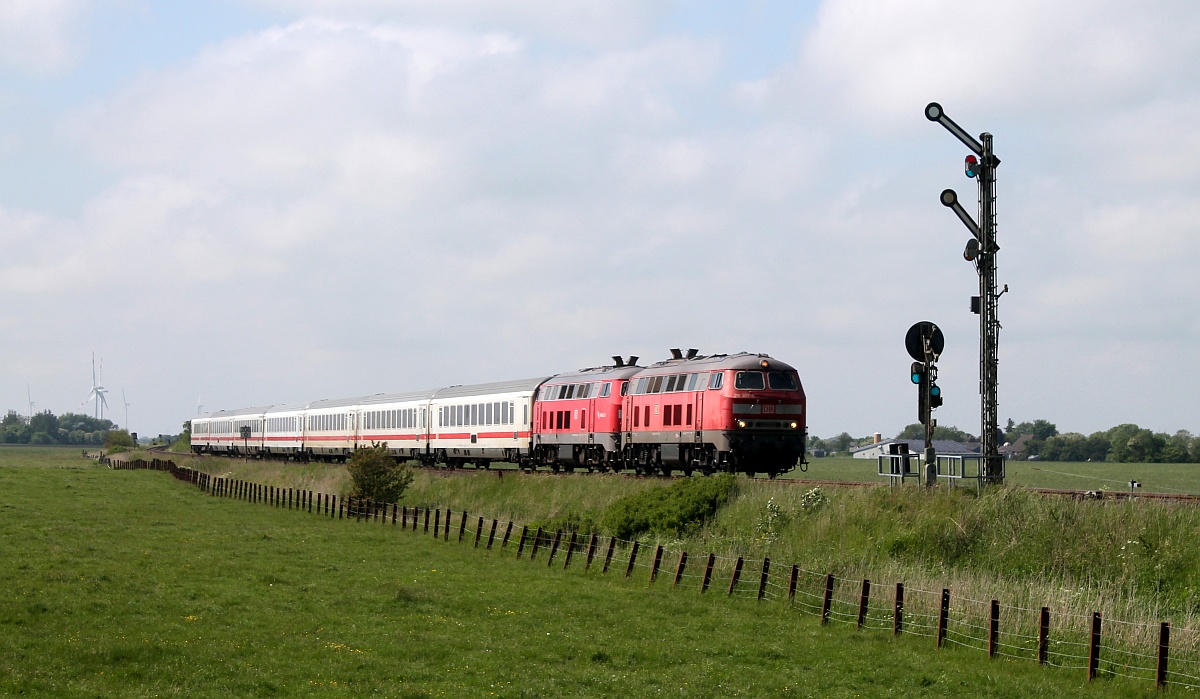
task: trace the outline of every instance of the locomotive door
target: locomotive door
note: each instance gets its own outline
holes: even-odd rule
[[[705,390],[699,390],[694,393],[695,416],[693,424],[694,435],[693,442],[698,443],[702,442],[703,422],[703,416],[704,412],[703,407]]]

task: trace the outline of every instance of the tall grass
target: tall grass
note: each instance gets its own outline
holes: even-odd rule
[[[1155,501],[1080,501],[1042,496],[1012,487],[988,488],[980,497],[968,489],[923,491],[912,488],[816,488],[801,484],[741,479],[736,495],[699,530],[688,534],[646,534],[646,543],[660,543],[675,551],[712,552],[727,559],[768,557],[841,577],[900,581],[934,591],[948,586],[957,594],[1035,609],[1045,604],[1058,613],[1084,616],[1100,610],[1106,617],[1147,624],[1170,618],[1177,626],[1200,627],[1200,509]],[[526,522],[602,522],[609,505],[622,499],[668,487],[669,481],[593,475],[533,475],[514,472],[441,472],[420,470],[404,500],[405,504],[447,506],[484,516]],[[299,465],[214,459],[197,463],[218,473],[286,486],[344,493],[348,487],[343,466]]]

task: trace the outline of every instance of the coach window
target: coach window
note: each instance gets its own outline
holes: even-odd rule
[[[673,375],[666,377],[666,386],[663,392],[671,392],[675,390],[675,386],[677,377]]]
[[[604,382],[601,387],[599,397],[605,398],[610,396],[611,384],[610,382]]]
[[[663,376],[655,376],[650,378],[648,393],[654,394],[660,392],[663,380]]]
[[[721,372],[713,372],[711,375],[708,387],[711,390],[719,389],[722,388],[724,374]]]

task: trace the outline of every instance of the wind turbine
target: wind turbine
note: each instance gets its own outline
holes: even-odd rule
[[[198,416],[202,414],[203,405],[201,402],[201,398],[202,397],[198,396],[197,401],[197,414]]]
[[[29,386],[27,384],[27,398],[28,406],[29,418],[31,421],[33,414],[33,409],[35,405],[31,398],[31,394]]]
[[[102,361],[100,367],[100,373],[97,372],[94,353],[93,354],[92,362],[93,376],[92,387],[87,398],[81,405],[86,405],[87,401],[95,401],[95,417],[98,419],[103,417],[103,409],[108,407],[105,396],[107,389],[100,385],[100,377],[102,373]]]
[[[131,405],[126,398],[124,389],[122,389],[122,398],[124,406],[125,416],[124,428],[128,432],[129,425],[128,424],[128,409]]]

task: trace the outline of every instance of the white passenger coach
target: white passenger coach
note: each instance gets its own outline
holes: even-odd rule
[[[398,457],[457,466],[467,462],[515,461],[530,453],[532,405],[536,391],[549,377],[513,381],[448,387],[435,390],[316,401],[307,405],[286,405],[219,411],[191,420],[191,443],[193,452],[255,456],[281,456],[299,459],[345,460],[357,447],[386,443],[390,452]]]

